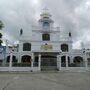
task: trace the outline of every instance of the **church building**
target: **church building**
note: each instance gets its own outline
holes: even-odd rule
[[[20,35],[18,49],[17,51],[13,51],[12,54],[12,62],[17,62],[17,66],[15,63],[14,66],[20,67],[21,64],[21,67],[31,67],[31,70],[34,71],[52,70],[63,70],[61,69],[69,70],[70,67],[85,67],[87,70],[90,65],[90,51],[89,49],[87,50],[83,48],[81,49],[72,49],[72,33],[68,31],[66,36],[61,35],[61,32],[59,27],[54,27],[54,21],[52,20],[52,16],[48,11],[44,11],[44,12],[40,14],[40,19],[38,21],[38,26],[33,26],[32,29],[32,36],[24,36],[24,32],[22,28],[20,31]],[[7,53],[7,61],[5,62],[9,62],[10,60],[10,55],[11,54]]]

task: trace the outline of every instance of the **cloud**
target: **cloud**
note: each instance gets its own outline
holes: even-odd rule
[[[59,25],[61,27],[61,31],[63,31],[63,33],[66,33],[70,31],[72,32],[73,42],[74,42],[73,44],[74,48],[80,48],[80,43],[81,41],[85,41],[85,45],[87,48],[90,44],[89,42],[90,42],[89,38],[85,38],[88,37],[89,37],[90,29],[90,1],[88,0],[1,0],[0,3],[0,19],[4,22],[5,26],[4,31],[3,29],[4,34],[4,38],[6,38],[10,40],[10,42],[18,40],[19,36],[19,31],[22,27],[24,30],[25,35],[28,35],[28,33],[31,33],[31,26],[37,24],[37,20],[39,19],[39,15],[41,12],[43,8],[47,7],[52,15],[52,19],[55,21],[55,25]],[[77,42],[78,44],[78,45],[76,44]]]
[[[72,33],[73,39],[74,44],[73,42],[73,47],[76,48],[80,48],[81,39],[83,42],[83,37],[86,36],[84,35],[89,36],[89,34],[90,24],[89,26],[90,20],[90,8],[89,10],[90,6],[90,1],[88,0],[52,0],[54,1],[50,0],[44,0],[43,4],[46,3],[45,6],[50,8],[53,15],[54,15],[54,19],[56,22],[57,23],[60,25],[61,25],[61,28],[63,25],[63,32],[66,33],[69,31],[73,32]],[[84,41],[87,41],[89,44],[89,41],[85,40],[88,38],[84,38]],[[88,32],[87,34],[84,33],[87,32]],[[77,42],[78,44],[78,45],[76,44]],[[74,45],[75,44],[77,45]]]
[[[12,44],[15,40],[18,40],[19,36],[19,31],[22,27],[24,29],[24,33],[27,34],[29,32],[30,34],[31,30],[31,27],[34,23],[35,25],[36,19],[37,18],[35,18],[38,12],[39,5],[36,5],[39,3],[34,0],[33,1],[31,0],[13,0],[15,1],[11,0],[2,0],[4,1],[0,1],[0,18],[3,22],[5,26],[5,28],[3,30],[4,34],[4,38],[8,39]]]

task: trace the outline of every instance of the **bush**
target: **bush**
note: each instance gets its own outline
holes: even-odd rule
[[[2,38],[2,33],[0,33],[0,38]]]
[[[2,42],[3,43],[2,39],[1,41],[0,39],[0,47]]]

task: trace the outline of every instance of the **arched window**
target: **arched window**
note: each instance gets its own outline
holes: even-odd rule
[[[79,56],[74,57],[74,61],[73,59],[74,64],[78,67],[80,67],[84,66],[84,64],[83,57]]]
[[[31,44],[29,43],[24,43],[23,46],[23,51],[31,51]]]
[[[49,27],[49,22],[43,22],[43,27]]]
[[[61,46],[61,50],[64,52],[68,52],[68,45],[66,44],[62,44]]]
[[[50,34],[42,34],[42,40],[45,41],[49,41],[50,39]]]
[[[16,56],[12,56],[12,62],[15,62],[13,63],[17,62]],[[7,56],[7,61],[5,62],[9,63],[10,61],[10,56]]]
[[[74,58],[74,63],[79,63],[83,62],[83,58],[81,56],[77,56],[75,57]]]

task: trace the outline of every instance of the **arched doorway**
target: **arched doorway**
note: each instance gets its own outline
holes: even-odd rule
[[[38,61],[39,57],[37,56],[35,56],[34,65],[34,66],[38,66],[38,63],[39,59]]]
[[[62,56],[61,59],[61,65],[62,67],[66,67],[66,56]],[[68,66],[70,63],[70,57],[68,55]]]
[[[31,56],[27,55],[23,55],[25,56],[22,56],[21,62],[24,63],[31,63]]]
[[[90,67],[90,58],[87,58],[88,63],[88,67]]]
[[[75,59],[73,61],[75,65],[81,67],[79,66],[83,66],[83,58],[81,56],[77,56],[73,58]]]
[[[12,58],[12,62],[15,63],[17,62],[16,56],[13,55]],[[7,56],[6,64],[7,63],[11,62],[10,61],[10,56]]]
[[[31,66],[31,56],[27,55],[23,55],[25,56],[22,56],[21,63],[22,61],[22,66]]]

